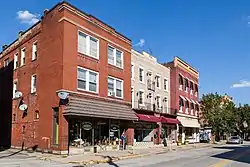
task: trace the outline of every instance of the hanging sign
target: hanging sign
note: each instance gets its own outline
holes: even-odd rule
[[[115,132],[119,130],[119,126],[117,125],[113,125],[115,124],[111,125],[110,130],[114,132]]]
[[[91,130],[92,128],[92,123],[90,122],[84,122],[82,127],[83,127],[84,130]]]

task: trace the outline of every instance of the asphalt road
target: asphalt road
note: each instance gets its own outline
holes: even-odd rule
[[[229,145],[219,146],[214,148],[206,147],[208,148],[193,149],[182,151],[175,151],[157,155],[140,158],[135,159],[123,160],[115,162],[110,162],[109,164],[89,165],[89,167],[167,167],[165,166],[172,167],[226,167],[228,166],[233,167],[250,167],[250,144],[249,142],[243,145]],[[54,162],[38,160],[36,157],[32,157],[28,156],[24,153],[20,152],[14,152],[4,151],[0,153],[0,167],[62,167],[81,167],[76,165],[70,164],[62,164]]]

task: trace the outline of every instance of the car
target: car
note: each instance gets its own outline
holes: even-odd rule
[[[243,139],[239,136],[232,136],[228,138],[227,143],[230,144],[243,144]]]

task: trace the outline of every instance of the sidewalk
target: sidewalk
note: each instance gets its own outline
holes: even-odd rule
[[[94,154],[90,154],[72,155],[71,156],[55,155],[44,154],[36,157],[40,158],[38,159],[45,160],[54,161],[62,163],[70,163],[82,165],[91,164],[105,163],[112,162],[120,160],[136,158],[153,155],[167,153],[165,152],[183,150],[198,148],[207,147],[211,147],[212,145],[213,144],[203,143],[196,143],[198,144],[193,144],[178,146],[173,146],[171,150],[169,147],[156,147],[141,149],[132,150],[120,151],[116,151],[102,152]]]

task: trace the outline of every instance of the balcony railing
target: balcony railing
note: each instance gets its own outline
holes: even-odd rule
[[[155,81],[153,81],[150,79],[148,79],[147,82],[147,86],[148,90],[156,91],[155,90]]]
[[[155,104],[150,103],[146,103],[144,102],[143,104],[143,102],[139,100],[137,101],[132,102],[132,108],[140,110],[151,111],[155,111]]]

